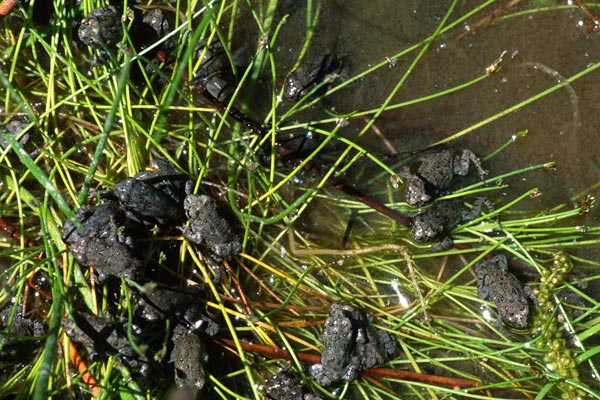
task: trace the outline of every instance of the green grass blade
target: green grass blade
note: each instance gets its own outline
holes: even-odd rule
[[[61,211],[75,226],[80,227],[80,222],[75,217],[75,215],[57,188],[50,181],[41,169],[23,148],[16,138],[9,134],[4,134],[4,138],[20,160],[43,187],[46,191],[46,193],[52,197]]]

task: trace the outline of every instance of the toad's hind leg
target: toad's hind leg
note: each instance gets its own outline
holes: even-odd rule
[[[452,248],[454,245],[453,239],[449,236],[445,236],[441,241],[437,243],[432,246],[432,251],[435,252],[440,252]]]
[[[460,156],[454,156],[454,163],[453,168],[455,174],[463,176],[467,175],[469,171],[471,165],[473,165],[478,171],[479,176],[482,181],[487,173],[483,168],[479,159],[471,150],[464,149]]]
[[[483,197],[477,197],[473,203],[471,210],[465,210],[462,216],[462,221],[467,222],[479,217],[482,211],[484,206],[487,208],[490,213],[494,211],[494,207],[492,202],[488,198],[481,196]]]

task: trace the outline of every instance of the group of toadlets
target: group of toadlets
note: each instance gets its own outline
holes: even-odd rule
[[[79,229],[70,220],[65,224],[63,239],[78,262],[85,266],[94,266],[97,276],[96,280],[101,283],[109,276],[122,276],[134,280],[139,278],[144,258],[146,253],[140,250],[144,243],[147,227],[156,227],[166,229],[177,227],[187,239],[208,249],[214,259],[219,260],[230,258],[241,250],[241,242],[230,222],[222,214],[215,200],[207,195],[191,194],[192,184],[188,177],[167,161],[155,159],[148,170],[139,173],[116,184],[113,193],[104,193],[105,201],[95,205],[83,205],[77,212],[76,219],[83,228]]]
[[[434,201],[438,197],[444,195],[449,188],[455,175],[468,175],[470,165],[474,165],[483,180],[485,173],[478,159],[472,151],[466,149],[458,153],[448,150],[422,155],[413,166],[413,171],[406,169],[401,174],[406,180],[406,200],[408,204],[419,207],[429,206],[412,216],[410,234],[416,242],[441,241],[432,248],[437,250],[451,246],[450,232],[457,224],[473,219],[479,215],[484,204],[491,212],[493,208],[489,199],[478,197],[470,210],[459,200]],[[319,385],[330,386],[342,380],[350,381],[357,378],[364,368],[370,368],[382,365],[396,351],[396,342],[392,335],[386,331],[372,327],[373,317],[342,303],[333,303],[322,334],[323,348],[321,362],[310,369],[310,375]],[[507,260],[504,255],[498,255],[476,264],[478,292],[480,299],[493,301],[498,311],[498,325],[504,322],[515,328],[523,329],[528,325],[530,317],[530,304],[535,302],[532,291],[508,271]]]
[[[155,360],[151,352],[159,353],[164,343],[161,335],[148,334],[153,330],[164,333],[164,325],[169,319],[171,328],[170,343],[170,356],[161,362],[167,367],[172,366],[176,385],[193,393],[199,393],[204,387],[204,366],[208,360],[206,349],[206,338],[218,334],[219,327],[206,312],[201,301],[204,290],[203,282],[191,286],[185,281],[173,281],[173,275],[163,273],[155,261],[148,260],[148,254],[175,249],[176,240],[153,241],[152,236],[158,229],[161,233],[180,234],[196,245],[202,246],[208,263],[216,267],[220,261],[230,258],[241,251],[241,242],[234,227],[213,198],[207,195],[191,194],[192,184],[188,177],[168,161],[157,159],[151,163],[150,168],[116,184],[112,192],[99,192],[97,197],[103,199],[97,204],[81,206],[76,215],[76,221],[65,222],[63,239],[80,265],[94,267],[96,282],[109,284],[122,278],[134,283],[131,287],[132,319],[125,318],[111,306],[98,316],[83,312],[73,312],[70,318],[63,319],[63,327],[71,339],[86,344],[90,354],[118,354],[124,363],[143,373]],[[132,348],[127,333],[128,329],[138,346],[148,349],[141,357]],[[150,248],[151,243],[158,243],[168,250]],[[144,287],[139,292],[133,289],[139,286]]]
[[[77,213],[77,219],[82,226],[79,231],[71,221],[66,224],[63,238],[79,263],[85,266],[94,266],[98,282],[102,282],[109,276],[120,276],[135,280],[142,276],[143,253],[139,247],[139,232],[146,232],[145,226],[177,227],[187,239],[205,248],[214,260],[228,259],[241,250],[241,243],[230,221],[223,216],[214,199],[206,195],[191,194],[191,184],[188,177],[167,161],[153,160],[150,169],[116,184],[113,193],[105,193],[106,201],[94,206],[83,205]],[[389,332],[373,327],[373,317],[346,304],[332,303],[321,338],[323,343],[321,362],[310,367],[310,375],[319,385],[330,386],[343,380],[350,381],[358,378],[364,369],[382,365],[396,350],[396,341]],[[479,294],[482,299],[494,302],[498,310],[498,322],[504,321],[515,328],[525,328],[529,322],[531,290],[523,286],[516,277],[507,271],[507,258],[500,255],[477,264]],[[474,154],[467,149],[458,154],[445,150],[422,157],[415,173],[405,172],[408,203],[419,206],[428,204],[447,190],[454,175],[466,175],[472,162],[483,178],[484,172]],[[446,241],[453,226],[465,220],[474,212],[451,200],[435,202],[414,217],[411,232],[417,242],[421,236],[415,235],[415,231],[439,232],[431,238],[439,239],[441,234],[445,235],[442,241]],[[178,343],[188,334],[184,328],[175,329]],[[214,334],[219,328],[209,323]],[[490,204],[478,199],[481,204]],[[449,209],[444,203],[451,203]],[[450,217],[444,210],[450,210]]]
[[[453,179],[457,175],[466,176],[472,164],[477,171],[480,178],[484,179],[486,172],[482,167],[476,155],[469,148],[459,152],[444,150],[423,155],[414,166],[414,172],[407,170],[400,174],[407,180],[406,189],[406,202],[412,206],[429,206],[414,216],[411,225],[411,235],[416,242],[431,242],[439,239],[439,243],[433,246],[433,250],[444,249],[454,244],[448,233],[458,224],[469,221],[479,216],[484,205],[492,212],[493,206],[489,199],[482,197],[476,198],[471,209],[467,208],[461,200],[446,200],[434,201],[438,197],[444,195],[450,187]],[[498,313],[498,325],[501,326],[502,321],[515,328],[525,329],[529,323],[531,303],[535,304],[535,299],[531,288],[522,285],[520,281],[508,271],[507,258],[503,255],[497,255],[479,262],[476,266],[478,293],[480,298],[494,303]]]
[[[241,251],[241,243],[230,221],[223,215],[214,199],[206,195],[191,194],[191,181],[167,161],[154,160],[149,169],[116,184],[112,193],[105,193],[107,200],[96,205],[84,205],[77,211],[76,220],[65,223],[63,239],[80,265],[94,267],[97,282],[102,283],[110,276],[123,277],[134,281],[143,280],[145,245],[149,226],[177,228],[189,241],[205,247],[213,261],[228,259]],[[433,201],[448,190],[454,177],[467,175],[472,164],[482,179],[486,174],[474,153],[466,149],[459,153],[447,150],[422,155],[412,167],[399,173],[406,181],[406,201],[410,206],[428,207],[411,216],[410,234],[417,243],[437,242],[432,250],[442,250],[453,245],[450,232],[456,225],[477,218],[484,206],[493,211],[492,205],[486,198],[478,197],[469,209],[459,200]],[[345,304],[332,303],[322,334],[323,347],[321,362],[310,367],[310,375],[319,385],[330,386],[343,380],[350,381],[356,379],[364,369],[382,365],[396,350],[396,341],[389,332],[373,327],[373,316]],[[179,295],[165,295],[165,289],[157,289],[138,301],[136,312],[148,321],[154,321],[175,313],[178,319],[172,337],[174,345],[172,357],[185,374],[197,380],[191,385],[201,390],[202,364],[206,362],[205,350],[192,351],[203,362],[197,365],[183,361],[191,358],[178,355],[205,344],[185,321],[199,320],[204,322],[204,332],[210,336],[215,335],[219,327],[197,309],[188,308],[185,313],[177,314],[196,292]],[[529,322],[531,289],[523,286],[516,277],[507,271],[507,258],[500,255],[479,263],[476,267],[478,278],[478,293],[482,299],[494,302],[498,310],[498,322],[504,321],[515,328],[525,328]],[[78,30],[80,39],[94,48],[110,51],[123,36],[119,20],[120,14],[113,6],[92,11]],[[170,30],[168,22],[159,10],[154,10],[137,23],[141,27],[149,26],[160,37]],[[267,391],[271,396],[285,398],[295,386],[289,384],[289,377],[274,377]],[[213,77],[219,74],[209,72],[204,82],[209,90],[215,88],[214,97],[222,98],[224,86]],[[65,328],[73,338],[81,337],[81,332],[73,322],[65,322]],[[88,315],[85,322],[100,329],[107,324],[105,315],[98,322]],[[112,315],[113,325],[119,327],[125,322]],[[220,64],[211,61],[214,70],[220,70]],[[100,61],[108,57],[107,53],[100,53]],[[104,340],[110,343],[110,336]]]

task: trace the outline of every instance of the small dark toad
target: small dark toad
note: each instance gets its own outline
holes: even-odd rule
[[[230,223],[219,211],[216,201],[212,198],[206,195],[197,195],[191,194],[186,197],[184,203],[184,208],[190,224],[181,227],[182,232],[185,237],[196,244],[204,244],[213,254],[218,259],[229,259],[234,255],[241,251],[241,242]]]
[[[98,56],[94,59],[93,64],[102,64],[108,60],[110,56],[116,49],[118,43],[122,40],[124,35],[123,26],[121,20],[122,14],[112,4],[111,6],[93,9],[81,23],[78,30],[78,36],[81,42],[89,46],[98,52]]]
[[[301,384],[299,376],[290,370],[282,370],[270,378],[265,383],[265,389],[268,399],[273,400],[322,400],[322,398],[310,392]]]
[[[147,225],[157,224],[162,225],[175,225],[183,222],[185,218],[183,207],[183,201],[191,187],[191,182],[186,174],[181,173],[173,164],[164,160],[156,159],[151,162],[149,169],[141,172],[116,184],[114,188],[115,196],[120,200],[121,206],[126,212],[128,217],[136,221],[142,222]]]
[[[359,377],[363,369],[382,365],[389,356],[393,355],[396,349],[396,342],[392,335],[385,331],[377,329],[372,325],[374,321],[372,316],[349,305],[338,303],[333,303],[330,308],[329,316],[326,320],[322,336],[323,346],[321,363],[313,365],[310,370],[311,377],[319,384],[323,386],[330,386],[342,380],[351,381]]]
[[[232,71],[233,69],[228,56],[221,42],[214,40],[208,44],[205,40],[201,40],[194,48],[195,54],[202,60],[199,69],[194,73],[193,80],[194,84],[202,84],[208,93],[220,102],[227,102],[233,94],[235,89],[235,80]],[[235,53],[232,57],[236,58]]]
[[[530,287],[524,285],[512,274],[508,271],[507,260],[504,255],[499,255],[487,260],[485,260],[477,264],[476,268],[478,279],[478,294],[481,299],[490,301],[494,303],[497,309],[498,315],[498,323],[500,327],[502,321],[515,328],[523,329],[528,326],[531,313],[530,300],[535,304],[535,297]]]
[[[482,180],[486,173],[476,155],[471,150],[465,149],[459,154],[456,154],[450,150],[446,150],[421,156],[416,164],[417,168],[415,172],[406,170],[399,173],[400,176],[408,180],[406,186],[406,201],[409,205],[416,206],[421,206],[444,194],[449,187],[455,175],[466,176],[469,172],[471,164],[476,168]]]
[[[83,226],[83,230],[78,230],[69,220],[64,227],[63,240],[68,246],[77,261],[84,266],[93,266],[98,275],[97,280],[100,284],[109,276],[121,276],[131,279],[135,278],[142,264],[138,256],[140,250],[136,248],[134,239],[137,235],[138,228],[135,223],[127,219],[124,211],[111,203],[106,203],[94,206],[83,206],[78,210],[76,217]]]
[[[23,310],[22,306],[10,303],[0,310],[0,343],[2,343],[2,350],[0,353],[0,363],[9,362],[16,358],[22,361],[29,358],[30,354],[42,343],[41,338],[45,333],[46,329],[45,325],[40,321],[27,318],[22,316]]]
[[[186,387],[188,391],[197,395],[203,388],[205,383],[205,373],[204,366],[208,361],[208,356],[206,350],[206,339],[188,330],[182,325],[177,325],[174,330],[172,341],[174,345],[171,357],[174,365],[175,373],[175,381],[178,387]]]
[[[309,93],[319,85],[329,83],[333,78],[338,76],[342,72],[343,66],[342,60],[332,55],[328,54],[300,65],[287,76],[283,94],[286,99],[297,101]],[[319,89],[325,89],[324,87]]]
[[[198,301],[189,303],[187,307],[183,307],[187,319],[186,324],[178,324],[174,329],[171,339],[173,347],[171,358],[175,372],[175,382],[178,387],[187,392],[192,394],[191,398],[200,398],[200,394],[205,384],[205,366],[209,360],[209,356],[207,353],[207,337],[213,337],[218,333],[219,327],[212,319],[205,315]]]
[[[470,221],[480,216],[484,205],[492,212],[493,206],[489,199],[482,197],[478,197],[474,202],[472,208],[466,207],[462,201],[456,200],[438,201],[413,217],[410,226],[410,233],[414,240],[419,243],[428,243],[438,241],[439,243],[433,246],[435,251],[439,251],[444,250],[452,246],[453,242],[450,236],[450,232],[459,224]]]

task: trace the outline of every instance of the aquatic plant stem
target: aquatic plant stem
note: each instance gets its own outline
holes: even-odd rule
[[[63,304],[64,300],[60,290],[60,285],[52,284],[52,296],[51,317],[46,341],[41,359],[41,366],[35,382],[35,387],[33,395],[33,400],[45,400],[48,398],[47,394],[49,381],[56,352],[58,341],[58,337],[60,326],[62,320]],[[53,270],[53,279],[61,279],[60,273],[56,270]]]
[[[27,168],[31,173],[46,190],[46,191],[54,200],[65,215],[75,226],[80,227],[81,223],[75,218],[75,214],[71,209],[57,188],[52,183],[40,168],[23,148],[19,142],[10,134],[4,134],[4,138],[16,154],[20,160]]]
[[[243,99],[242,106],[242,110],[245,111],[246,106],[249,102],[250,97],[254,92],[254,87],[259,80],[260,74],[266,62],[266,59],[270,50],[268,47],[270,33],[272,28],[274,16],[278,5],[278,0],[269,0],[266,13],[263,21],[258,23],[261,36],[259,39],[258,50],[252,63],[248,88],[246,97]],[[258,22],[259,21],[258,16],[254,15]]]
[[[574,355],[567,342],[564,332],[560,332],[559,325],[558,310],[552,299],[557,288],[562,285],[573,266],[566,254],[559,252],[554,255],[553,264],[541,270],[540,286],[537,298],[539,308],[534,321],[534,332],[540,334],[540,343],[545,353],[544,360],[547,364],[547,368],[558,375],[561,380],[556,384],[563,394],[563,398],[575,400],[583,397],[585,394],[572,385],[566,382],[567,379],[579,384],[579,373]]]
[[[236,330],[231,319],[221,296],[210,277],[205,268],[200,268],[204,278],[205,282],[207,282],[209,288],[215,300],[217,307],[220,311],[225,321],[226,326],[230,333],[234,343],[239,352],[240,361],[244,367],[244,370],[248,379],[248,382],[251,387],[253,394],[256,398],[260,398],[257,389],[249,362],[244,355],[243,351],[239,351],[243,348],[242,343],[236,333]],[[195,265],[204,265],[202,263],[194,251],[189,251],[194,261]]]

